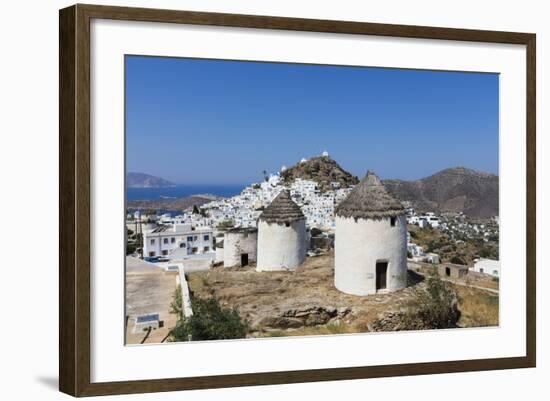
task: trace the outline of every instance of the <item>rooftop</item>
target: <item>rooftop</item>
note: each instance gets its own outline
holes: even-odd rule
[[[287,190],[282,190],[275,198],[265,209],[259,218],[260,221],[264,221],[268,223],[273,223],[280,224],[291,223],[300,220],[305,220],[305,217],[300,208],[291,198]]]
[[[361,218],[371,218],[394,217],[404,214],[405,210],[401,203],[388,193],[378,176],[373,171],[368,171],[366,175],[361,181],[339,205],[336,209],[335,214],[342,217]]]

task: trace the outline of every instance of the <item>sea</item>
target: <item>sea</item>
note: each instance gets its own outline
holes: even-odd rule
[[[126,196],[127,200],[145,200],[174,199],[186,197],[194,195],[205,194],[216,195],[222,197],[231,197],[240,194],[241,192],[246,186],[245,184],[224,184],[220,185],[177,185],[173,187],[159,188],[126,188]]]

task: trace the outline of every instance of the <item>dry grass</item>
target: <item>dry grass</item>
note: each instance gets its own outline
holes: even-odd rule
[[[454,286],[459,296],[459,309],[461,312],[461,317],[458,324],[462,327],[477,327],[498,326],[499,322],[499,296],[478,290],[460,286]]]
[[[409,288],[389,294],[380,294],[368,296],[355,296],[342,293],[334,287],[334,255],[331,253],[323,256],[307,258],[305,263],[294,272],[256,272],[253,267],[241,268],[215,268],[206,272],[197,272],[189,274],[189,286],[196,296],[203,298],[215,297],[223,307],[237,308],[242,318],[249,322],[252,331],[249,335],[253,337],[280,336],[296,336],[368,332],[370,324],[388,312],[393,312],[407,309],[412,298],[413,288],[422,284],[422,276],[409,271]],[[312,307],[348,308],[352,311],[344,316],[334,317],[323,325],[295,327],[265,327],[263,320],[267,318],[279,318],[288,315],[288,311],[308,309]],[[489,303],[483,305],[487,307],[476,312],[474,306],[486,297],[484,291],[472,290],[471,294],[462,291],[462,305],[458,305],[465,310],[462,326],[488,324],[494,321],[492,317],[495,308]],[[457,286],[458,291],[466,289]]]
[[[344,334],[361,332],[354,327],[350,325],[342,323],[333,322],[325,325],[320,326],[308,327],[304,327],[299,329],[289,330],[276,330],[268,331],[264,333],[260,334],[260,336],[265,337],[276,337],[299,336],[331,335],[340,334]]]

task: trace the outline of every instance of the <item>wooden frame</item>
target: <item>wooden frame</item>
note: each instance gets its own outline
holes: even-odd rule
[[[82,396],[227,387],[367,378],[532,367],[536,365],[536,274],[535,265],[536,243],[536,165],[535,110],[536,34],[335,21],[244,15],[146,9],[88,5],[76,5],[60,10],[60,90],[59,117],[60,131],[59,214],[60,218],[59,253],[60,258],[59,305],[59,387],[61,391],[74,396]],[[516,44],[526,45],[527,89],[527,207],[526,248],[527,252],[526,357],[518,357],[361,367],[324,369],[166,379],[94,383],[90,382],[90,129],[90,22],[92,18],[193,24],[204,25],[370,35]]]

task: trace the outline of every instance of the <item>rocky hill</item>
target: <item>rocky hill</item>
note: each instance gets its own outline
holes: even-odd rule
[[[423,211],[446,212],[462,212],[472,217],[486,218],[499,215],[499,179],[497,175],[481,172],[462,167],[456,167],[443,170],[431,176],[416,181],[390,180],[383,180],[384,186],[396,197],[402,201],[409,201],[416,210]]]
[[[171,187],[175,186],[175,184],[165,179],[149,175],[144,173],[132,172],[128,172],[126,175],[126,186],[129,188],[162,188]]]
[[[358,177],[353,175],[345,170],[335,161],[328,156],[319,156],[299,163],[289,168],[281,173],[285,183],[288,184],[292,183],[297,177],[306,180],[311,180],[317,182],[322,192],[331,188],[331,182],[338,182],[342,188],[346,188],[359,182]]]

